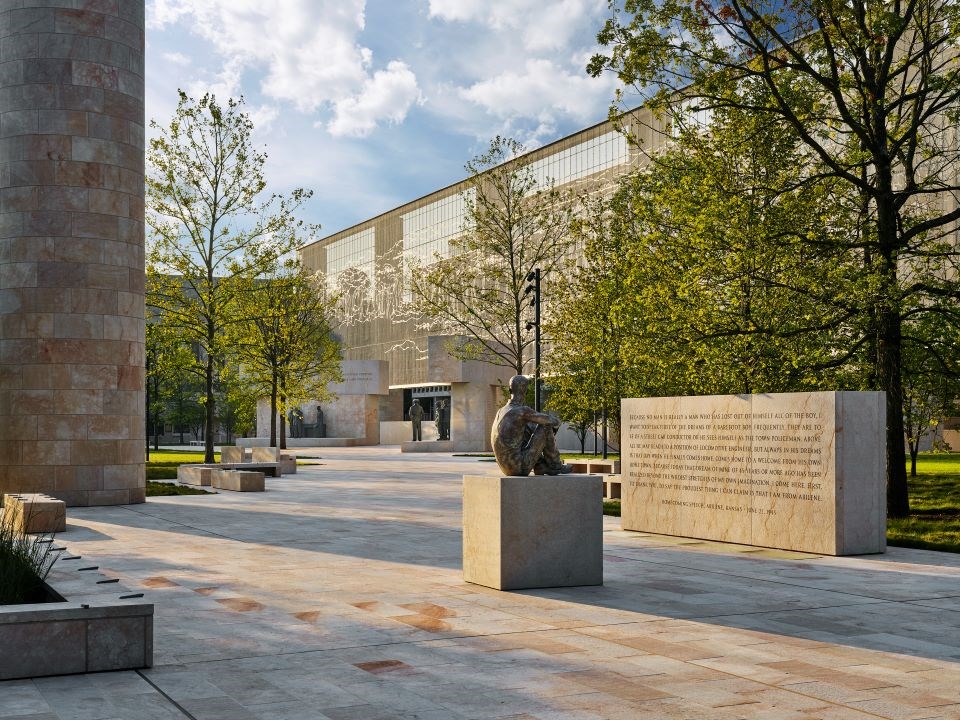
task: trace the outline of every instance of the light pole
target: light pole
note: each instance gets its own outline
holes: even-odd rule
[[[526,275],[526,281],[530,284],[525,288],[524,295],[528,297],[532,292],[533,296],[528,305],[534,309],[534,320],[525,324],[528,332],[532,327],[535,331],[535,368],[534,373],[535,383],[534,387],[535,393],[535,411],[542,412],[542,397],[540,375],[541,353],[541,312],[541,275],[538,267]]]
[[[604,352],[602,356],[601,383],[602,423],[602,438],[603,446],[602,459],[608,459],[608,445],[607,424],[608,418],[607,411],[605,387],[607,379],[606,375],[607,369],[606,353],[607,343],[607,329],[604,327],[602,335],[604,346]]]

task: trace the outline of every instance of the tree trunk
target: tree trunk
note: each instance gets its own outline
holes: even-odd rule
[[[280,418],[280,436],[279,449],[286,449],[286,413],[282,411]],[[284,409],[286,406],[286,397],[282,395],[281,400]]]
[[[205,463],[214,463],[214,437],[215,415],[214,380],[214,358],[209,354],[206,361],[205,376],[205,389],[206,395],[205,418],[204,436],[205,446]]]
[[[882,265],[884,290],[882,304],[878,313],[878,331],[877,346],[881,387],[886,391],[886,409],[887,511],[890,518],[901,518],[909,516],[909,502],[907,482],[903,405],[902,362],[902,322],[898,300],[898,266],[896,214],[891,194],[877,198],[877,220],[878,242]],[[878,175],[889,181],[887,168],[886,174],[878,171]]]
[[[917,460],[919,449],[919,438],[914,442],[910,442],[910,452],[911,464],[910,477],[917,477]]]
[[[277,392],[277,384],[276,375],[274,374],[271,379],[270,414],[271,412],[270,429],[270,447],[275,447],[277,443],[277,403],[278,399]]]

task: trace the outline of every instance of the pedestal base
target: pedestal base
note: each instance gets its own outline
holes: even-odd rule
[[[501,590],[594,585],[603,584],[602,560],[603,482],[597,475],[516,477],[464,476],[463,497],[463,571],[465,581]]]
[[[454,445],[452,441],[443,441],[436,440],[432,441],[406,441],[401,444],[401,453],[450,453],[454,452]]]

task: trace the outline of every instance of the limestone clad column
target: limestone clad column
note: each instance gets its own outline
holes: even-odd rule
[[[144,0],[0,0],[0,492],[46,492],[76,506],[143,502],[144,489]]]

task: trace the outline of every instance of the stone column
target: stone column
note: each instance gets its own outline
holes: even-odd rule
[[[76,506],[143,502],[144,489],[144,0],[0,0],[0,492],[46,492]]]

